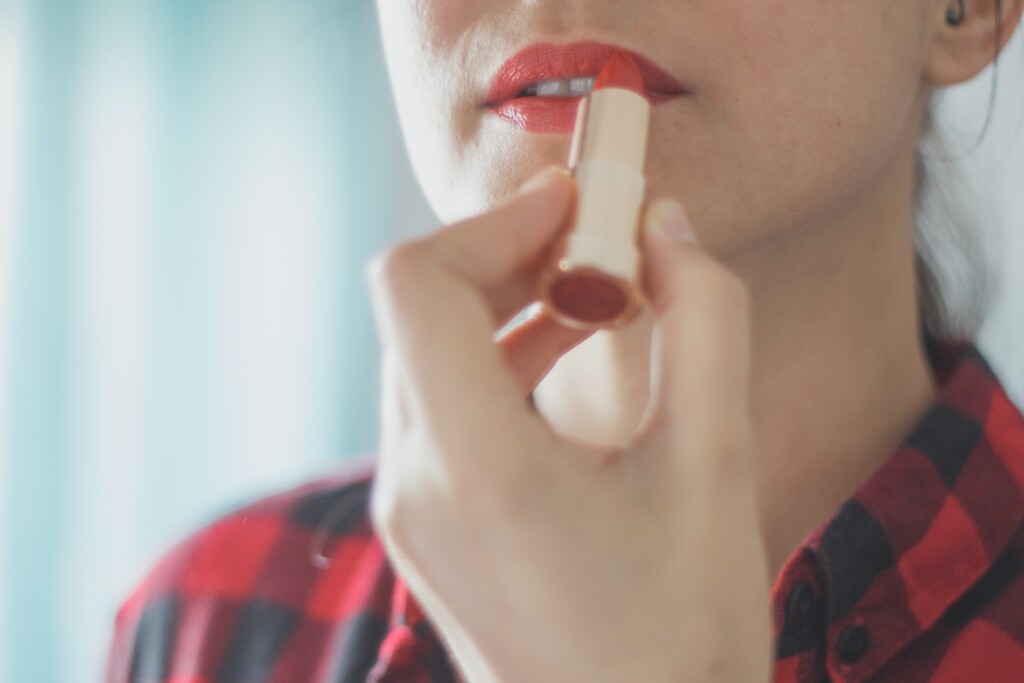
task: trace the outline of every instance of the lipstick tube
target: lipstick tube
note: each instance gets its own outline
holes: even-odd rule
[[[646,185],[643,175],[651,105],[643,95],[643,80],[635,64],[627,53],[614,54],[596,79],[592,93],[581,101],[577,114],[568,166],[578,185],[578,198],[573,226],[560,246],[557,261],[545,271],[541,281],[541,302],[547,313],[564,324],[581,329],[621,327],[631,320],[640,308],[638,226]]]

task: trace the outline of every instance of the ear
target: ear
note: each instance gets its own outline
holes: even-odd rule
[[[950,86],[970,80],[994,61],[997,49],[1000,53],[1019,26],[1024,0],[964,0],[965,16],[964,21],[955,27],[946,21],[947,11],[959,9],[958,0],[937,0],[933,3],[935,27],[930,51],[923,76],[926,82],[935,86]],[[999,34],[997,35],[997,11],[1000,18]]]

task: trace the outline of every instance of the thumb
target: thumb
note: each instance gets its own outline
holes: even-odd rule
[[[667,438],[677,456],[719,461],[725,451],[743,453],[744,443],[730,441],[747,439],[749,420],[749,383],[750,365],[749,300],[745,284],[699,246],[688,218],[679,203],[668,198],[654,201],[645,212],[642,246],[645,266],[643,281],[646,297],[655,317],[658,343],[652,353],[652,400],[647,428]]]

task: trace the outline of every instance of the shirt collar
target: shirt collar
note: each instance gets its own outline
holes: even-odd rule
[[[964,340],[941,342],[928,338],[926,347],[940,390],[936,401],[911,433],[829,521],[808,537],[780,573],[773,594],[777,622],[785,612],[785,587],[820,576],[829,672],[837,680],[866,678],[935,621],[987,571],[1024,521],[1024,419],[1005,393],[987,362],[973,344]],[[396,577],[392,594],[391,633],[377,666],[396,671],[386,663],[408,658],[396,655],[407,648],[441,650],[440,644],[403,581]],[[852,663],[842,661],[840,641],[848,638],[853,629],[860,629],[870,641],[865,654]]]
[[[870,675],[921,632],[930,628],[947,609],[986,573],[1024,521],[1024,419],[1003,390],[987,362],[973,344],[963,340],[941,343],[928,339],[928,353],[940,388],[939,396],[912,432],[828,522],[807,539],[781,572],[773,594],[776,615],[784,614],[785,588],[807,571],[807,562],[815,563],[820,574],[828,668],[834,679],[862,679]]]

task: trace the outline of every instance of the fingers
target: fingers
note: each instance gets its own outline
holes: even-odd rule
[[[550,167],[528,180],[517,194],[503,202],[491,212],[456,223],[426,239],[424,245],[431,256],[451,273],[484,294],[498,324],[502,323],[536,298],[537,277],[550,260],[550,249],[557,234],[566,226],[575,193],[575,184],[569,175],[558,167]]]
[[[729,466],[735,457],[745,457],[748,447],[750,351],[749,312],[748,295],[744,283],[699,247],[683,210],[674,200],[664,199],[652,203],[645,215],[642,243],[645,264],[644,281],[645,293],[656,319],[658,345],[652,357],[654,385],[650,429],[666,439],[675,454],[700,469]]]
[[[548,372],[559,358],[588,337],[593,332],[575,329],[562,324],[543,313],[538,313],[511,330],[499,339],[498,343],[504,352],[506,364],[518,381],[521,395],[528,395]]]
[[[491,287],[499,284],[537,255],[548,244],[565,221],[574,190],[574,182],[566,172],[558,167],[549,167],[528,180],[517,193],[497,206],[493,211],[454,224],[429,238],[430,248],[438,260],[468,282],[480,287]]]
[[[572,180],[563,173],[549,170],[539,175],[519,193],[489,213],[462,221],[429,237],[402,245],[375,260],[368,273],[375,314],[383,343],[393,355],[410,419],[427,426],[455,447],[459,438],[471,438],[475,431],[466,429],[467,424],[487,425],[496,430],[512,428],[518,413],[527,414],[517,380],[508,372],[502,352],[492,341],[498,320],[525,305],[533,298],[533,282],[546,248],[566,223],[573,190]]]

